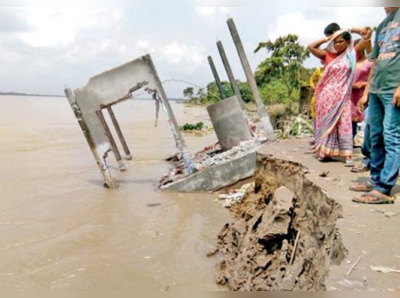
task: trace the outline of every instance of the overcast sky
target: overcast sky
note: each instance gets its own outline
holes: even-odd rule
[[[91,76],[134,59],[146,53],[151,53],[162,80],[177,79],[188,81],[200,86],[204,86],[213,79],[207,63],[207,56],[212,55],[222,78],[227,80],[215,44],[219,38],[224,43],[236,76],[240,79],[245,79],[226,24],[228,16],[234,18],[254,69],[266,56],[266,52],[253,53],[259,42],[274,38],[290,33],[298,34],[304,46],[322,36],[323,28],[331,22],[339,22],[343,27],[362,26],[377,26],[385,15],[382,7],[308,7],[298,8],[274,7],[152,7],[144,8],[112,7],[60,8],[0,7],[0,91],[12,91],[47,94],[63,94],[64,84],[75,89],[86,84]],[[179,83],[167,83],[165,86],[169,97],[180,97],[186,85]],[[310,67],[319,63],[314,59],[307,62]]]

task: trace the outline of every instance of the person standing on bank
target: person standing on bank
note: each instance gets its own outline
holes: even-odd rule
[[[365,204],[393,204],[395,200],[391,195],[392,190],[396,184],[399,175],[400,163],[400,12],[399,7],[385,7],[385,11],[389,14],[378,28],[375,43],[375,47],[371,58],[376,59],[369,85],[363,97],[359,103],[360,111],[364,110],[369,100],[369,120],[371,132],[371,184],[359,184],[351,187],[351,190],[365,193],[353,199],[353,202]]]
[[[318,160],[322,162],[329,161],[333,157],[346,157],[346,167],[353,167],[354,165],[352,158],[353,152],[353,136],[351,116],[351,96],[356,68],[357,52],[365,49],[367,43],[370,43],[370,38],[373,31],[366,28],[358,31],[354,30],[352,32],[358,32],[364,39],[354,48],[351,34],[343,30],[337,32],[332,36],[322,40],[317,41],[309,46],[310,51],[316,56],[326,61],[326,57],[335,56],[331,62],[327,61],[327,66],[323,76],[315,92],[316,98],[316,116],[315,135],[316,141],[313,149],[317,155]],[[328,48],[324,50],[319,49],[320,45],[329,42]]]

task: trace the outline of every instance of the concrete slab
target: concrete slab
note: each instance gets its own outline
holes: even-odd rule
[[[202,171],[170,184],[162,187],[161,190],[173,192],[192,193],[210,191],[215,191],[234,184],[240,181],[251,177],[254,175],[256,166],[256,153],[252,152],[237,159],[218,165],[210,167]]]

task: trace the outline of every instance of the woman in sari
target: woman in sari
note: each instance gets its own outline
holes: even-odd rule
[[[318,159],[322,162],[330,160],[333,157],[344,157],[346,160],[346,167],[354,167],[352,158],[353,154],[353,142],[352,119],[351,99],[357,59],[356,51],[354,47],[351,34],[342,30],[337,32],[332,36],[324,40],[319,41],[310,46],[310,50],[318,50],[320,58],[327,57],[336,57],[328,62],[322,78],[315,92],[316,100],[316,129],[315,134],[316,142],[314,149]],[[319,50],[319,47],[326,42],[329,42],[327,50]],[[366,48],[362,41],[357,48]]]

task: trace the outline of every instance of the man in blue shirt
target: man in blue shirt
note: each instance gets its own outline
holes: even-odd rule
[[[385,7],[388,16],[380,25],[377,31],[374,50],[372,54],[371,58],[375,60],[375,65],[371,74],[370,83],[359,105],[360,110],[364,110],[369,100],[369,105],[371,137],[371,184],[360,184],[351,188],[354,191],[365,192],[360,196],[352,200],[357,203],[368,204],[393,204],[395,200],[391,195],[392,190],[396,184],[399,175],[400,163],[400,12],[399,7]]]

